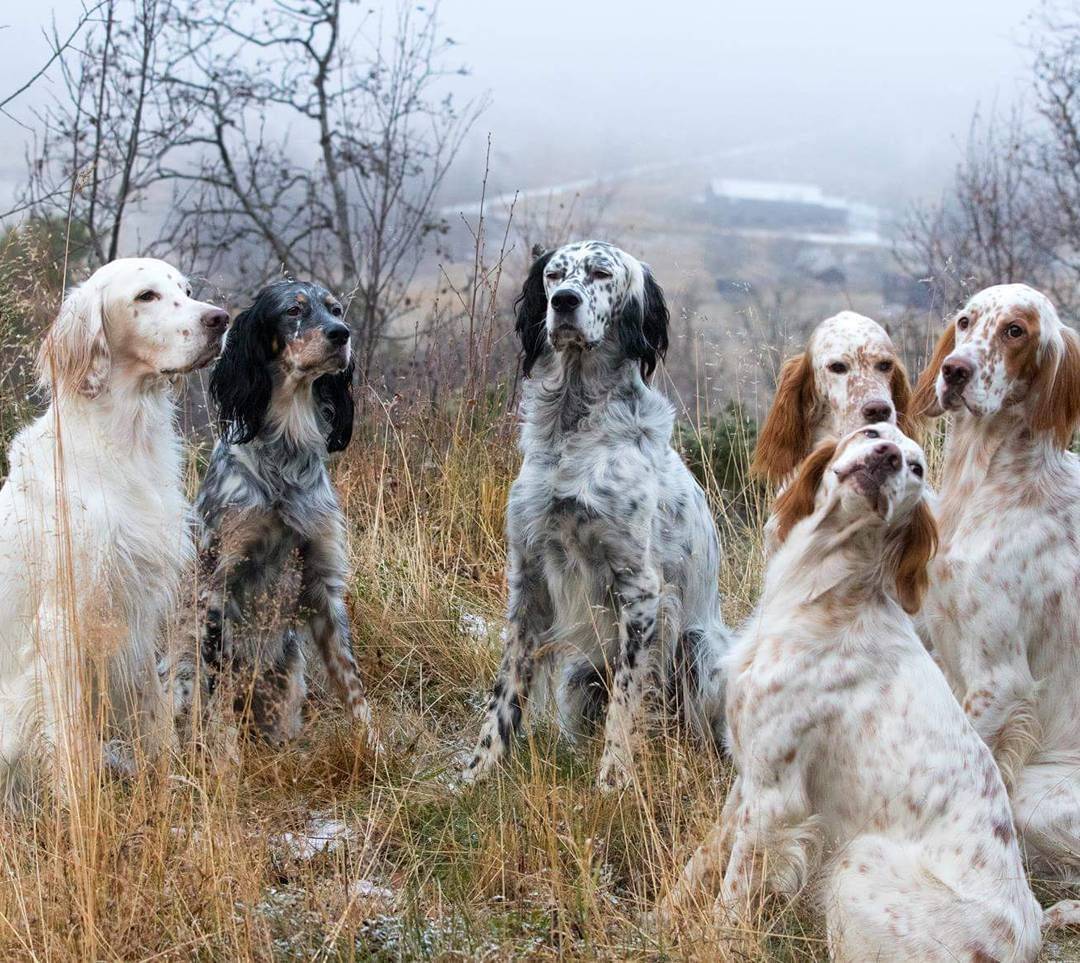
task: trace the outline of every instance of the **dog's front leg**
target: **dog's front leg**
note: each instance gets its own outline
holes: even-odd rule
[[[645,693],[656,634],[659,604],[659,576],[648,562],[647,548],[633,559],[614,566],[612,593],[619,623],[619,646],[613,669],[612,689],[605,725],[605,743],[598,776],[599,787],[605,791],[622,789],[631,781],[635,757],[641,738],[645,705]]]
[[[508,751],[513,736],[519,728],[534,676],[536,649],[539,637],[551,627],[552,609],[545,577],[539,564],[527,556],[524,547],[512,542],[509,554],[508,578],[509,594],[507,639],[478,740],[472,756],[462,775],[463,781],[469,782],[486,777]]]
[[[368,743],[374,748],[380,748],[380,741],[374,725],[364,688],[352,650],[349,620],[344,598],[347,567],[344,548],[344,536],[333,533],[311,541],[305,547],[303,555],[303,580],[301,604],[307,610],[312,638],[324,662],[331,684],[352,719],[364,726]]]

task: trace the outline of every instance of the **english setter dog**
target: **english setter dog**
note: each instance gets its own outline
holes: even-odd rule
[[[605,790],[625,786],[631,778],[634,757],[643,736],[646,692],[655,673],[678,701],[682,717],[703,736],[722,726],[722,682],[717,664],[729,638],[720,617],[718,589],[719,539],[705,496],[671,445],[674,409],[648,382],[668,343],[668,312],[661,290],[644,264],[608,243],[589,241],[567,245],[535,260],[518,300],[516,329],[523,349],[522,468],[512,487],[507,512],[509,604],[507,642],[476,748],[463,776],[467,781],[487,774],[508,749],[528,700],[554,682],[561,726],[571,736],[607,706],[598,784]]]
[[[951,319],[916,389],[915,409],[933,416],[951,414],[937,517],[943,545],[931,571],[931,590],[923,613],[937,658],[973,725],[993,751],[1010,790],[1017,824],[1031,871],[1080,882],[1080,593],[1080,462],[1068,448],[1080,416],[1080,338],[1063,323],[1047,296],[1022,284],[989,287],[973,296]]]
[[[838,439],[861,425],[882,422],[897,424],[911,437],[915,427],[907,413],[911,394],[907,373],[887,332],[872,319],[851,311],[843,311],[819,323],[808,340],[805,350],[784,362],[775,397],[757,441],[752,466],[753,473],[778,486],[790,478],[802,460],[826,438]]]
[[[700,895],[716,895],[715,910],[723,925],[745,930],[747,918],[767,891],[790,897],[808,890],[824,908],[831,959],[846,961],[1032,961],[1041,946],[1041,928],[1075,916],[1075,905],[1065,902],[1044,916],[1026,881],[1006,790],[991,754],[968,722],[943,677],[915,633],[911,619],[927,588],[927,565],[936,544],[935,524],[925,496],[925,458],[919,446],[890,424],[861,427],[838,442],[825,442],[808,457],[777,503],[781,544],[768,566],[762,598],[726,660],[729,743],[738,772],[718,823],[661,906],[661,916],[671,917]]]
[[[191,286],[179,271],[161,260],[134,258],[109,262],[68,294],[42,346],[38,362],[39,380],[52,399],[45,413],[16,436],[10,451],[10,474],[0,493],[0,772],[0,792],[11,800],[22,797],[47,767],[34,765],[50,755],[61,772],[72,772],[72,760],[92,751],[97,717],[104,715],[110,760],[123,768],[159,752],[171,739],[171,722],[154,664],[164,618],[174,601],[180,575],[193,554],[172,385],[178,376],[208,364],[217,354],[228,316],[222,309],[191,299]],[[74,788],[65,777],[57,787],[65,795]]]
[[[178,713],[188,706],[197,674],[191,669],[200,652],[208,697],[225,677],[227,696],[269,743],[281,745],[298,735],[307,692],[302,629],[308,629],[335,691],[369,738],[375,737],[370,712],[352,650],[345,596],[348,568],[344,519],[325,464],[328,454],[345,449],[351,438],[353,423],[351,332],[338,299],[317,284],[285,280],[266,286],[229,327],[221,357],[211,374],[210,395],[217,408],[221,434],[195,502],[201,520],[199,590],[203,629],[199,651],[183,653],[171,669]]]

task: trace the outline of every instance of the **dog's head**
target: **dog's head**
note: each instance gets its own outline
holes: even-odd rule
[[[753,466],[755,473],[777,484],[783,481],[809,453],[815,442],[827,437],[840,438],[861,425],[883,422],[897,425],[910,434],[915,433],[907,415],[911,392],[907,374],[887,332],[871,318],[846,310],[821,322],[813,331],[804,352],[788,360],[782,368],[774,401],[758,439]]]
[[[1080,416],[1080,342],[1075,331],[1061,322],[1052,303],[1045,295],[1021,283],[989,287],[974,295],[950,321],[917,385],[914,405],[917,412],[933,417],[964,408],[977,419],[991,418],[1006,409],[1022,406],[1032,430],[1052,433],[1060,446],[1067,447]]]
[[[882,423],[861,427],[838,442],[826,441],[804,460],[794,481],[777,499],[778,538],[784,542],[799,523],[820,513],[819,525],[827,522],[839,532],[859,523],[884,530],[885,537],[882,560],[895,580],[897,598],[909,614],[918,610],[928,584],[927,565],[937,546],[937,529],[927,501],[926,460],[921,447],[892,424]]]
[[[646,265],[612,245],[598,240],[573,243],[541,256],[533,264],[516,304],[517,330],[522,345],[524,374],[528,377],[537,359],[550,349],[558,353],[590,351],[604,344],[615,346],[622,357],[639,362],[643,377],[649,378],[668,348],[668,311],[663,294]]]
[[[124,377],[137,384],[151,383],[161,376],[177,375],[201,368],[217,356],[228,316],[223,309],[192,299],[190,282],[175,268],[161,260],[146,258],[124,258],[107,263],[67,295],[57,318],[46,337],[37,364],[42,385],[55,394],[74,394],[93,399],[107,390],[113,378]]]
[[[211,376],[210,393],[217,405],[223,438],[238,445],[253,440],[263,427],[274,390],[313,391],[324,426],[328,452],[344,449],[351,438],[353,420],[351,330],[344,318],[344,310],[339,300],[323,287],[309,282],[283,280],[264,287],[257,295],[253,304],[236,317],[227,332],[221,357]]]

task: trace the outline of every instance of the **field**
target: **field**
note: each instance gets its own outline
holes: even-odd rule
[[[744,934],[716,932],[705,905],[688,914],[677,931],[658,930],[645,916],[718,814],[732,774],[726,764],[673,731],[659,731],[636,787],[619,798],[600,797],[594,787],[597,744],[567,746],[541,717],[504,771],[488,784],[462,789],[455,778],[477,731],[480,712],[497,663],[504,593],[503,516],[507,491],[517,467],[513,383],[472,372],[436,394],[388,395],[364,387],[355,441],[333,470],[350,529],[352,623],[358,659],[388,751],[375,757],[361,747],[333,701],[316,692],[304,738],[283,752],[245,744],[239,765],[215,765],[195,749],[183,752],[168,771],[121,783],[90,766],[85,786],[65,805],[47,801],[38,811],[6,819],[0,892],[0,958],[33,960],[542,959],[717,959],[824,960],[823,934],[812,909],[769,901],[758,908]],[[761,529],[767,500],[744,474],[754,433],[751,420],[705,407],[685,422],[680,441],[710,495],[725,546],[721,585],[728,624],[737,625],[753,605],[762,570]],[[12,379],[3,398],[5,434],[30,412],[25,383]],[[491,348],[498,311],[492,306],[477,320],[476,346]],[[193,433],[188,486],[193,493],[207,449]],[[1047,942],[1046,959],[1080,959],[1067,942]],[[3,342],[13,362],[26,356],[10,327]],[[43,316],[19,329],[33,334]]]

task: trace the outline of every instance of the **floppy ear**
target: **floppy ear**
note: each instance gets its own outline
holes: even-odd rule
[[[894,363],[890,384],[890,390],[897,419],[897,425],[904,434],[916,441],[920,441],[921,426],[917,418],[913,417],[911,412],[912,398],[912,391],[905,365],[898,359]]]
[[[790,475],[808,453],[811,445],[810,417],[815,405],[813,369],[808,351],[804,352],[785,361],[781,370],[776,394],[764,425],[758,435],[751,470],[753,474],[775,484],[779,484]]]
[[[319,411],[327,423],[328,429],[326,437],[328,454],[340,451],[347,447],[351,439],[353,428],[355,405],[353,393],[354,364],[350,363],[344,371],[333,374],[325,374],[316,379],[313,385],[313,391]]]
[[[617,333],[624,356],[639,361],[642,376],[646,381],[650,379],[659,361],[665,357],[668,346],[668,335],[669,313],[663,293],[646,264],[642,265],[643,275],[643,286],[641,298],[630,295],[617,322]]]
[[[525,377],[529,377],[532,367],[547,347],[546,318],[548,305],[544,282],[544,270],[555,252],[551,251],[538,257],[533,263],[520,293],[514,304],[516,315],[516,329],[522,348],[522,370]]]
[[[1071,441],[1073,432],[1080,418],[1080,340],[1072,329],[1062,326],[1063,346],[1055,361],[1049,357],[1041,364],[1032,387],[1034,395],[1034,407],[1031,414],[1031,425],[1034,430],[1052,432],[1059,447],[1067,448]]]
[[[938,534],[936,523],[927,502],[923,499],[918,503],[903,534],[896,570],[896,589],[898,601],[906,612],[913,615],[918,612],[929,583],[928,565],[937,550]]]
[[[89,399],[97,398],[107,386],[111,368],[111,356],[105,332],[102,292],[94,285],[84,283],[70,292],[64,300],[59,313],[41,347],[36,364],[41,386],[54,394],[78,393]]]
[[[223,440],[235,444],[244,444],[254,439],[262,428],[271,398],[273,381],[270,367],[274,354],[272,334],[264,320],[259,300],[236,317],[226,333],[224,349],[211,374],[209,386],[210,395],[218,410],[218,423]]]
[[[921,373],[909,407],[909,412],[912,418],[937,417],[944,413],[937,398],[936,385],[937,377],[943,362],[955,348],[955,328],[954,323],[951,319],[949,324],[939,339],[931,358]]]
[[[774,506],[774,514],[777,520],[777,542],[782,543],[795,525],[804,518],[813,513],[817,492],[827,467],[835,454],[837,443],[830,440],[821,443],[800,465],[798,474],[789,486],[779,495]]]

